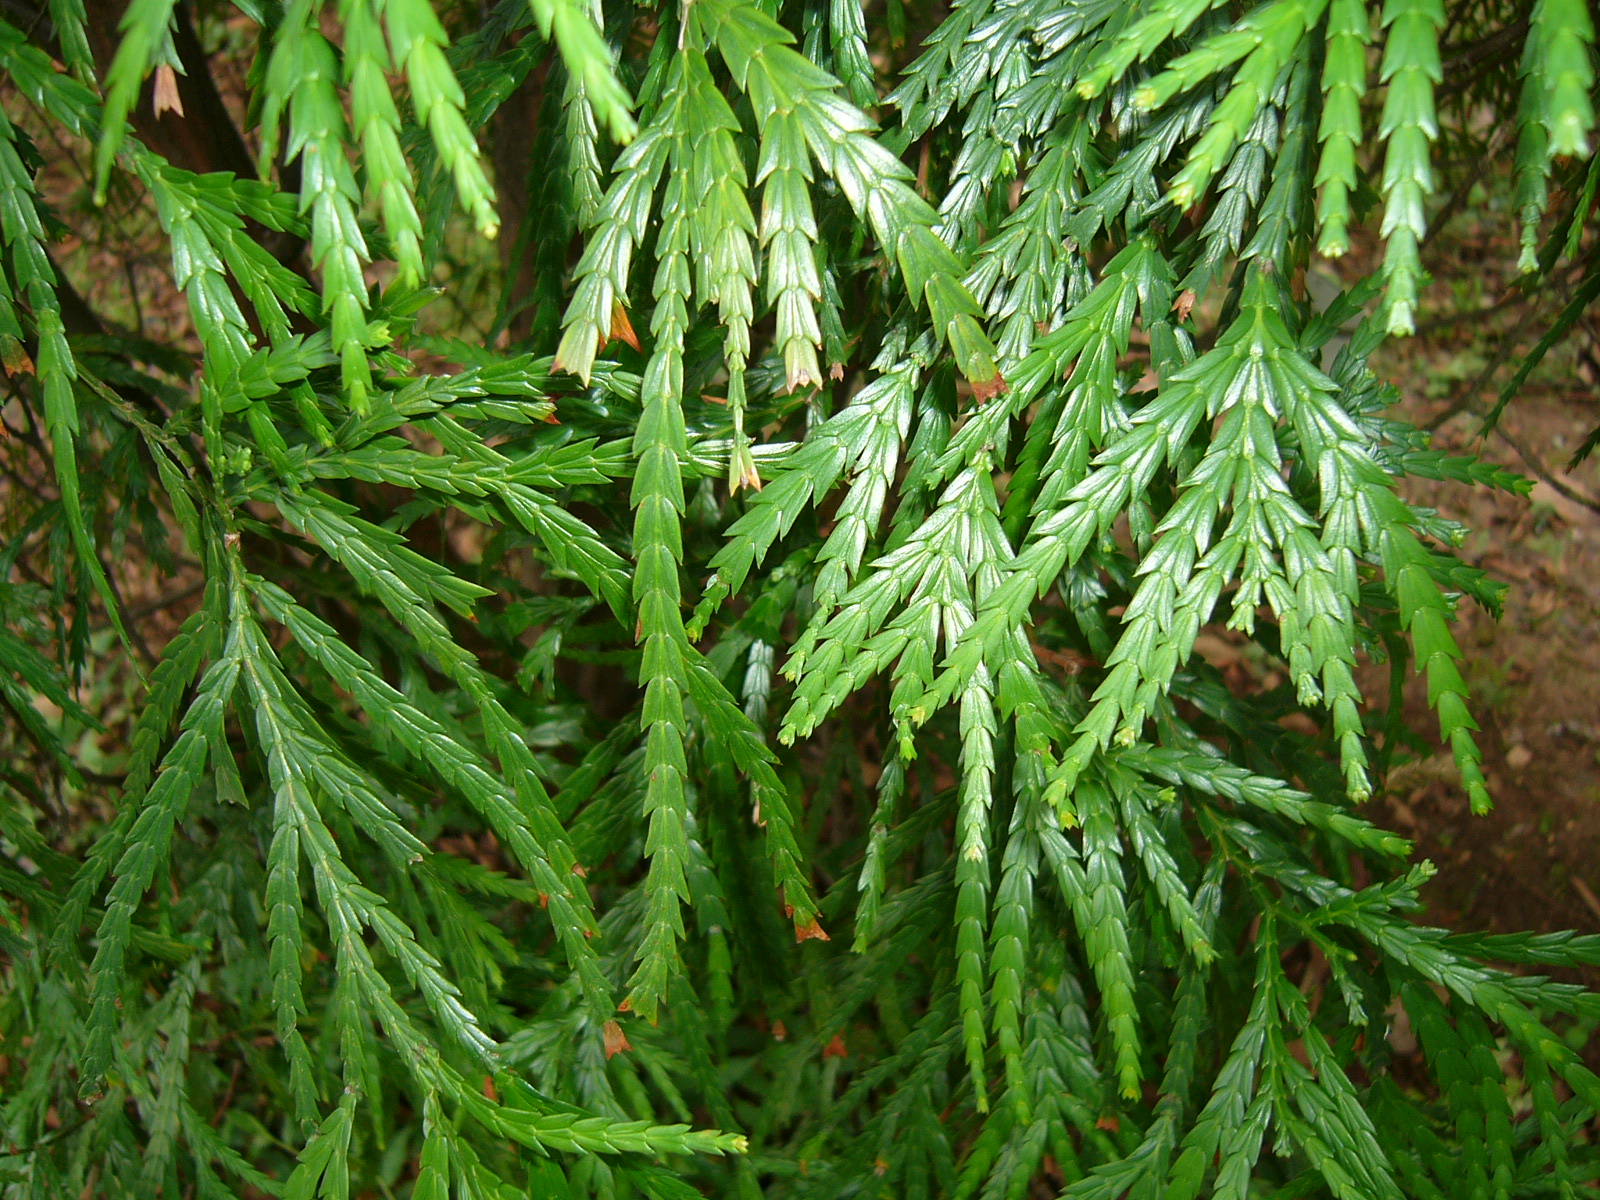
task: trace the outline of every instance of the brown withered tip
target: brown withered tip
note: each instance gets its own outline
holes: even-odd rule
[[[736,494],[742,487],[757,492],[761,491],[763,487],[763,482],[755,465],[752,461],[746,469],[736,476],[730,489],[730,494]]]
[[[848,1048],[841,1034],[836,1033],[824,1048],[821,1056],[825,1062],[828,1058],[848,1058]]]
[[[610,339],[620,340],[637,352],[641,351],[641,345],[625,309],[619,300],[613,304],[609,335]]]
[[[821,381],[813,376],[809,369],[801,368],[786,375],[785,394],[791,394],[801,387],[819,385]]]
[[[1174,301],[1173,308],[1179,322],[1187,320],[1198,296],[1193,289],[1184,289]]]
[[[774,1041],[783,1042],[787,1040],[788,1036],[788,1032],[784,1023],[780,1020],[773,1022],[771,1029],[771,1035]]]
[[[1098,1118],[1095,1127],[1099,1130],[1115,1133],[1119,1131],[1120,1125],[1118,1117],[1114,1115],[1106,1115]]]
[[[153,115],[158,119],[166,112],[170,111],[180,118],[185,115],[180,93],[178,88],[176,72],[170,64],[163,63],[157,66],[153,79],[153,95],[152,99]]]
[[[980,381],[972,381],[972,388],[975,399],[980,404],[984,403],[998,395],[1008,394],[1009,388],[1001,373],[997,372],[991,379]]]
[[[486,1074],[483,1079],[481,1089],[482,1095],[487,1099],[493,1103],[498,1103],[499,1098],[493,1081],[492,1076]]]
[[[19,374],[36,375],[35,364],[20,341],[10,337],[0,338],[0,364],[8,376]]]
[[[609,1060],[618,1054],[633,1049],[618,1021],[608,1019],[603,1026],[603,1039],[605,1056]]]
[[[831,941],[830,937],[820,924],[815,915],[810,921],[803,925],[796,924],[795,929],[797,943],[810,939],[825,941]]]
[[[630,999],[626,998],[618,1005],[618,1012],[623,1013],[628,1013],[632,1011]]]
[[[831,364],[829,368],[829,376],[832,381],[842,381],[844,377],[844,364],[836,362]]]

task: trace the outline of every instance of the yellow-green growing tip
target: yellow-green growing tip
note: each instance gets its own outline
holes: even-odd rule
[[[1342,233],[1336,234],[1330,231],[1324,234],[1318,245],[1318,254],[1326,258],[1338,258],[1344,256],[1349,250],[1348,240]]]
[[[1571,156],[1576,157],[1587,157],[1589,152],[1586,124],[1579,113],[1570,111],[1562,114],[1552,123],[1548,153],[1550,158]]]
[[[1415,331],[1415,327],[1410,306],[1398,304],[1393,307],[1389,315],[1385,331],[1391,336],[1404,337],[1411,336]]]

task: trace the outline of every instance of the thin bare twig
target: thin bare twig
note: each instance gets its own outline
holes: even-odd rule
[[[1600,500],[1571,486],[1551,472],[1534,452],[1506,431],[1502,422],[1494,428],[1494,433],[1515,451],[1533,474],[1563,497],[1600,515]]]

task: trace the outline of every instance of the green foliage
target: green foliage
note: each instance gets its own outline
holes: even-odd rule
[[[947,13],[890,0],[885,33],[859,4],[705,0],[657,9],[557,0],[437,8],[426,0],[244,3],[199,15],[167,0],[132,0],[108,62],[96,62],[84,6],[55,0],[29,23],[0,23],[0,356],[6,375],[0,725],[0,1196],[819,1197],[1572,1196],[1594,1184],[1600,1084],[1566,1034],[1600,1022],[1600,997],[1520,969],[1600,964],[1593,937],[1459,935],[1413,923],[1431,867],[1363,813],[1396,749],[1361,688],[1363,661],[1415,664],[1474,811],[1491,807],[1451,620],[1461,601],[1497,606],[1498,586],[1454,557],[1461,529],[1404,498],[1407,476],[1522,489],[1518,477],[1430,450],[1368,359],[1415,324],[1441,171],[1434,150],[1494,114],[1516,123],[1509,186],[1531,284],[1575,264],[1578,282],[1505,398],[1600,298],[1593,238],[1593,21],[1582,0],[1540,0],[1526,16],[1432,0],[1151,0],[965,0]],[[68,278],[66,242],[138,217],[166,259],[169,317],[121,328],[99,280]],[[179,77],[212,69],[186,50],[198,20],[244,114],[256,180],[170,136],[173,122],[239,137],[226,110],[170,112]],[[1203,634],[1251,642],[1288,683],[1241,695],[1196,652]],[[1374,266],[1325,307],[1306,299],[1306,269],[1360,245]],[[491,175],[510,204],[499,311],[470,282],[501,223]],[[1451,91],[1443,71],[1466,29],[1487,69]],[[1422,1053],[1402,1062],[1388,1034],[1403,1017]],[[60,183],[74,162],[101,211]]]

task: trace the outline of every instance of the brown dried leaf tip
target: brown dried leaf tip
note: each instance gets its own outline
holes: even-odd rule
[[[972,382],[973,395],[978,404],[982,404],[996,396],[1008,393],[1009,387],[1001,374],[997,371],[990,379]]]
[[[1173,311],[1177,314],[1177,319],[1180,323],[1187,320],[1196,301],[1197,297],[1193,289],[1186,289],[1178,295],[1173,305]]]
[[[623,305],[619,302],[614,302],[609,333],[609,337],[614,340],[620,340],[637,352],[641,351],[641,345]]]
[[[848,1058],[848,1048],[841,1034],[836,1033],[823,1049],[822,1056],[824,1061],[830,1058]]]
[[[35,365],[21,342],[13,337],[5,336],[0,338],[0,364],[8,376],[20,373],[31,375],[36,373]]]
[[[736,494],[742,487],[759,492],[762,488],[762,482],[749,445],[745,442],[735,446],[730,461],[729,480],[730,494]]]
[[[163,63],[157,66],[154,73],[153,92],[153,106],[154,116],[159,119],[164,112],[171,111],[179,117],[184,117],[184,110],[178,88],[176,72],[170,64]]]
[[[810,939],[825,941],[831,941],[830,937],[821,926],[817,918],[813,916],[810,921],[803,925],[796,924],[795,929],[797,943]]]
[[[603,1026],[603,1038],[605,1055],[608,1060],[620,1053],[627,1051],[632,1048],[619,1022],[615,1020],[607,1020]]]

